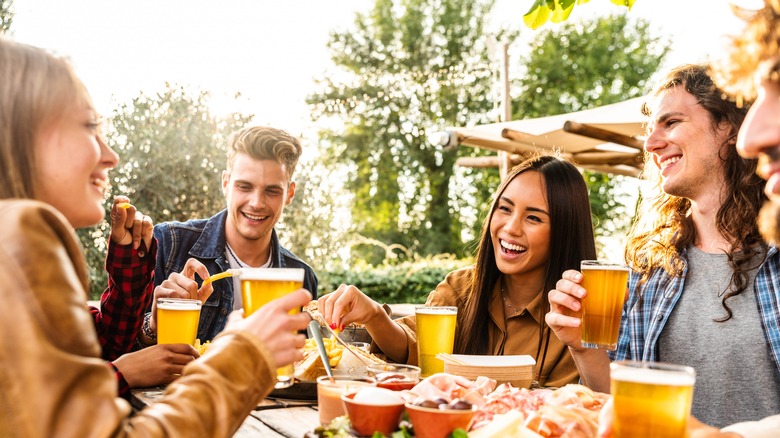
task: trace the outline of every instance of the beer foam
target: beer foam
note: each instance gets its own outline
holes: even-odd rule
[[[186,299],[172,299],[166,298],[164,299],[158,299],[157,306],[158,309],[171,310],[195,310],[200,309],[202,303],[198,300]]]
[[[297,268],[242,268],[239,277],[242,280],[282,281],[303,282],[305,269]]]
[[[627,266],[618,264],[585,264],[581,266],[581,271],[588,270],[610,270],[629,271],[629,268]]]
[[[435,306],[420,306],[415,308],[415,314],[437,315],[441,314],[448,315],[457,315],[457,307]]]
[[[616,369],[612,369],[610,375],[613,380],[653,385],[686,386],[694,386],[696,376],[682,372],[668,371],[646,368],[621,367]]]

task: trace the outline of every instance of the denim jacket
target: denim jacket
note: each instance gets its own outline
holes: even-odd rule
[[[224,271],[230,268],[225,252],[226,242],[225,229],[227,210],[223,210],[209,219],[198,219],[185,222],[168,222],[157,224],[154,228],[154,235],[158,243],[157,261],[154,276],[155,286],[160,285],[172,272],[181,272],[187,260],[192,257],[203,263],[211,274]],[[233,308],[233,281],[218,281],[213,283],[214,292],[202,306],[198,334],[198,338],[203,342],[211,340],[224,329],[229,314]],[[272,259],[271,267],[303,268],[305,272],[303,287],[308,290],[316,297],[318,284],[318,280],[312,268],[281,245],[274,228],[271,240]],[[202,281],[196,277],[198,283]]]

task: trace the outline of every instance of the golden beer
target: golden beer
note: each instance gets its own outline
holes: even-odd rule
[[[303,287],[304,270],[299,268],[243,268],[240,275],[241,293],[243,303],[244,317],[247,317],[269,302]],[[291,386],[293,382],[294,369],[292,364],[277,369],[277,381],[276,388],[283,388]],[[297,314],[300,310],[296,308],[289,311],[290,314]]]
[[[659,363],[646,363],[626,361],[611,364],[611,392],[614,398],[615,417],[614,422],[614,437],[619,438],[685,438],[687,423],[691,408],[695,378],[695,371],[689,367]]]
[[[587,295],[582,301],[581,345],[586,348],[598,348],[610,350],[616,350],[621,316],[627,286],[629,269],[624,265],[598,261],[582,261],[581,270],[583,276],[582,287],[587,290]]]
[[[158,344],[186,344],[193,345],[196,339],[201,307],[201,302],[198,300],[184,299],[158,298],[156,310],[157,330],[157,340]]]
[[[436,373],[444,372],[444,362],[435,356],[440,353],[452,354],[453,350],[457,312],[457,307],[423,306],[415,307],[417,343],[419,366],[421,370],[420,376],[424,378]]]

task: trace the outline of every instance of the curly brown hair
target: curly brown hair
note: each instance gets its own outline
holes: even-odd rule
[[[740,126],[748,109],[725,98],[724,92],[714,84],[708,65],[685,65],[672,70],[656,88],[653,95],[657,96],[674,87],[681,87],[697,99],[698,103],[709,113],[713,131],[725,124],[731,128],[724,142],[719,148],[719,157],[724,166],[725,182],[723,201],[716,215],[716,225],[719,232],[731,245],[727,254],[732,271],[730,286],[723,293],[722,303],[727,315],[721,321],[729,320],[733,313],[725,302],[730,298],[743,292],[748,286],[748,271],[754,267],[750,262],[755,255],[763,252],[765,245],[758,231],[756,220],[761,205],[766,198],[763,193],[764,183],[755,173],[756,160],[741,158],[733,146]],[[684,268],[681,252],[694,244],[696,236],[693,222],[690,216],[691,203],[689,199],[664,193],[661,189],[661,178],[659,174],[654,182],[657,195],[644,198],[639,208],[640,214],[634,222],[629,233],[625,254],[626,261],[633,270],[641,274],[642,281],[646,280],[654,269],[663,268],[670,276],[681,276]],[[651,170],[651,162],[647,153],[645,170]],[[644,113],[649,116],[649,111],[645,107]]]
[[[743,32],[731,38],[732,45],[726,61],[714,66],[714,77],[717,83],[727,92],[740,102],[745,101],[752,101],[757,96],[754,81],[754,75],[758,68],[759,64],[780,54],[780,9],[780,0],[764,0],[765,6],[759,10],[749,10],[732,5],[735,15],[747,22]]]

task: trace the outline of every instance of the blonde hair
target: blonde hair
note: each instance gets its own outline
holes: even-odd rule
[[[235,156],[239,153],[244,153],[258,160],[273,160],[284,165],[287,171],[288,181],[292,179],[298,161],[302,153],[302,147],[298,139],[283,130],[269,127],[254,126],[242,129],[232,134],[229,140],[227,150],[227,172],[231,172]]]
[[[0,199],[13,198],[36,198],[36,146],[40,139],[41,132],[49,125],[61,117],[76,103],[84,98],[91,107],[91,101],[82,82],[78,79],[69,62],[62,58],[54,56],[42,49],[19,43],[0,36]]]

